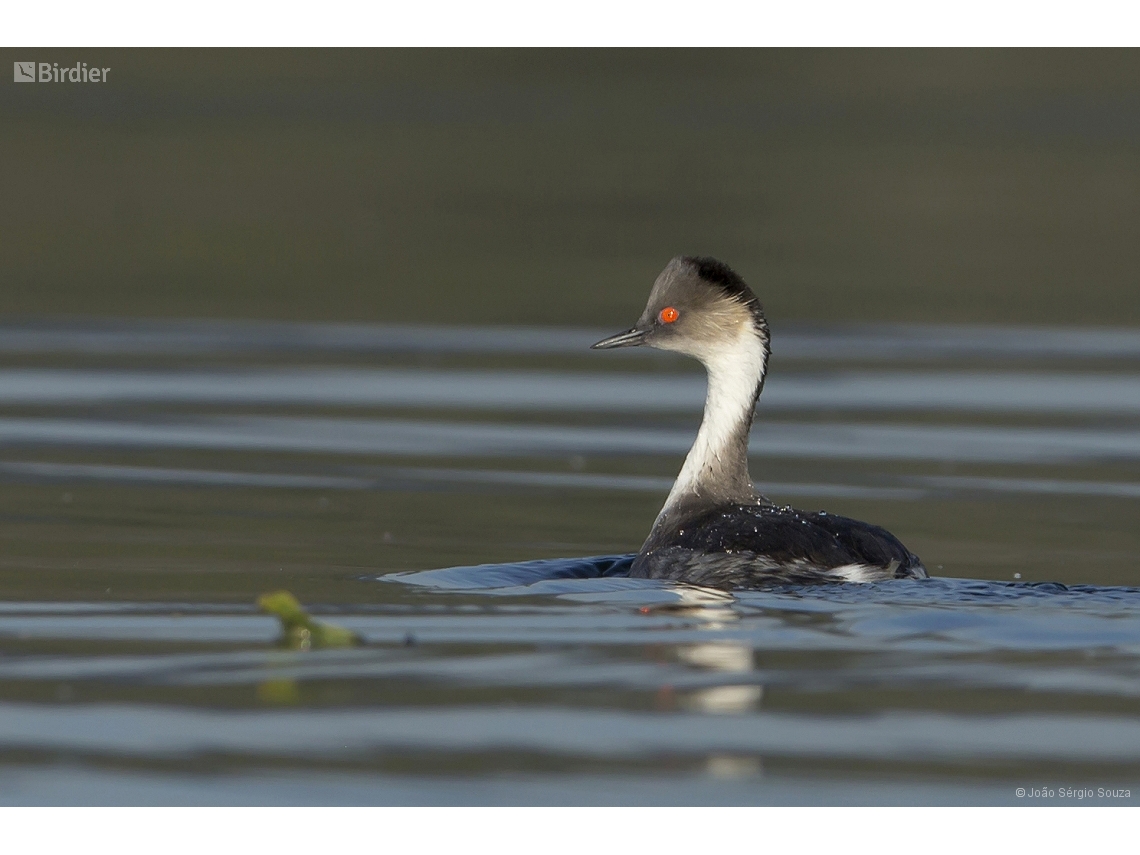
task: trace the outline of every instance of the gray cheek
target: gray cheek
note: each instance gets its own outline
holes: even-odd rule
[[[681,331],[667,330],[659,326],[645,341],[648,345],[657,349],[692,355],[692,343]]]

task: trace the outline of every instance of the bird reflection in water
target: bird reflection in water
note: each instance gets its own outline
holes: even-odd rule
[[[753,652],[750,646],[732,641],[715,641],[703,643],[680,645],[674,650],[677,660],[687,666],[725,676],[724,682],[678,694],[669,686],[664,686],[658,691],[657,708],[671,709],[677,707],[688,711],[706,714],[739,715],[750,713],[759,707],[763,694],[763,685],[753,681],[732,682],[732,675],[740,675],[744,679],[753,671]],[[678,602],[653,608],[648,611],[672,613],[690,619],[702,630],[726,630],[739,620],[739,615],[732,607],[735,598],[727,592],[694,586],[678,586],[674,589]],[[762,763],[760,757],[725,753],[707,755],[704,772],[710,776],[720,778],[737,778],[762,774]]]
[[[703,630],[725,629],[739,621],[739,615],[732,607],[735,597],[724,591],[694,586],[678,586],[673,589],[678,598],[677,602],[653,608],[658,613],[665,612],[684,617],[695,622]],[[726,680],[715,685],[690,691],[677,698],[677,704],[684,709],[708,714],[744,714],[758,707],[763,693],[762,685],[753,681],[733,682]],[[749,675],[753,668],[753,654],[750,646],[732,641],[714,641],[677,646],[676,659],[685,664],[702,670],[728,675]],[[667,695],[672,695],[671,687],[667,687]]]

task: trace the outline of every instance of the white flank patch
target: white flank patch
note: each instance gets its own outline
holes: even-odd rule
[[[848,582],[861,583],[876,581],[876,576],[883,574],[883,568],[876,568],[861,564],[848,564],[829,569],[825,572],[836,576]]]

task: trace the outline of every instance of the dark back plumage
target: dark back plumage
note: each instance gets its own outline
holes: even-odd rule
[[[851,577],[834,573],[837,568],[845,568],[860,581],[882,581],[901,578],[927,578],[922,562],[886,529],[871,524],[823,512],[809,512],[771,504],[743,505],[733,504],[679,514],[672,523],[647,541],[634,563],[631,575],[655,578],[671,578],[712,587],[729,588],[763,585],[851,581]]]

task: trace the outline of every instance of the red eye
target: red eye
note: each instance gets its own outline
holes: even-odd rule
[[[664,323],[673,323],[678,319],[679,315],[678,311],[673,307],[670,306],[663,309],[660,313],[659,318]]]

